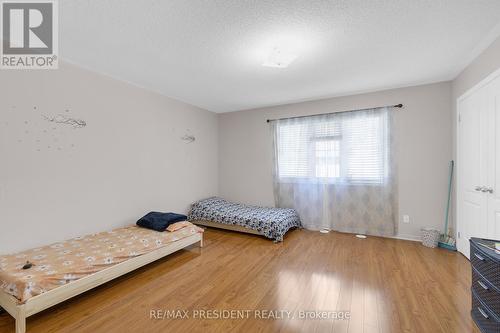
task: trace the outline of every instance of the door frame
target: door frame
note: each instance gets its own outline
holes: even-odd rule
[[[500,76],[500,68],[497,69],[476,84],[472,87],[467,90],[460,96],[456,99],[454,107],[455,125],[455,131],[456,135],[454,147],[456,156],[456,161],[455,165],[456,173],[455,192],[454,196],[455,204],[453,210],[455,218],[455,228],[454,232],[458,251],[458,233],[460,229],[460,224],[459,203],[459,199],[460,179],[458,176],[460,173],[460,150],[459,146],[460,138],[460,103],[472,94],[476,92],[480,89],[484,87]],[[457,252],[461,253],[460,251]]]

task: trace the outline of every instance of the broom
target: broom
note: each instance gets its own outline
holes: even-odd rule
[[[451,200],[451,194],[453,177],[454,167],[454,161],[451,159],[449,167],[449,174],[448,193],[446,210],[445,215],[445,222],[444,233],[440,235],[440,239],[438,243],[439,247],[453,251],[456,251],[456,245],[455,247],[456,242],[454,238],[450,235],[450,231],[448,228],[449,215],[449,211]]]

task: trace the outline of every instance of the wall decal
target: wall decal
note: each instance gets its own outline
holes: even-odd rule
[[[188,144],[193,142],[197,139],[192,135],[185,134],[182,138],[181,136],[181,140],[186,141],[184,142]]]
[[[51,151],[52,152],[61,152],[70,149],[74,151],[77,147],[75,140],[80,140],[85,133],[83,132],[76,134],[71,130],[85,128],[88,124],[85,120],[73,117],[72,110],[68,105],[59,110],[45,112],[43,106],[31,104],[26,106],[14,105],[8,105],[8,112],[0,113],[0,126],[2,133],[6,133],[6,138],[19,145],[25,148],[30,148],[37,152]]]
[[[87,125],[85,121],[83,120],[69,117],[59,114],[60,115],[53,116],[51,117],[43,115],[41,116],[45,119],[44,120],[58,124],[62,124],[71,126],[74,128],[82,128],[86,126]],[[56,126],[51,129],[56,130]]]

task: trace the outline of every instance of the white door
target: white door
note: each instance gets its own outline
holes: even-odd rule
[[[488,190],[487,194],[488,206],[488,217],[487,238],[500,240],[500,77],[499,77],[487,86],[489,99],[488,101],[489,105],[488,109],[490,113],[489,132],[491,153],[488,157]]]
[[[485,91],[481,89],[458,102],[458,110],[459,114],[458,149],[458,161],[457,165],[458,177],[457,187],[458,191],[458,228],[457,249],[469,259],[469,237],[482,237],[487,235],[487,196],[482,188],[488,184],[487,173],[488,131],[488,108],[485,99]]]

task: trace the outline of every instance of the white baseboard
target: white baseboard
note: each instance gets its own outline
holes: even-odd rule
[[[390,238],[402,240],[406,240],[410,241],[421,242],[422,240],[420,236],[410,235],[406,235],[402,234],[400,235],[393,236],[389,236],[386,238]]]

